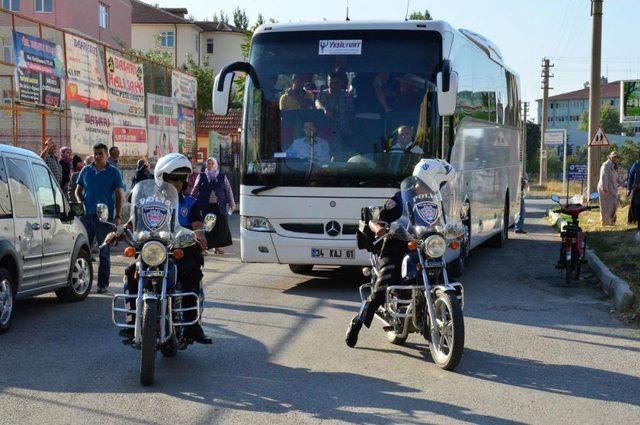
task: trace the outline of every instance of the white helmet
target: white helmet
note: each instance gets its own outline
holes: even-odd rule
[[[413,175],[430,187],[434,191],[438,191],[442,183],[448,182],[453,180],[455,176],[455,170],[448,162],[438,159],[421,159],[414,168]]]
[[[177,153],[170,153],[160,158],[156,164],[154,171],[154,176],[156,185],[161,186],[164,181],[165,183],[165,175],[170,174],[178,175],[182,177],[186,180],[188,176],[192,171],[192,167],[188,158],[181,154]]]

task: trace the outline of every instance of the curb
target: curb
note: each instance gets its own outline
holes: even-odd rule
[[[615,275],[598,257],[592,249],[586,249],[585,256],[590,267],[598,279],[602,289],[607,295],[613,295],[615,307],[618,312],[626,312],[632,308],[634,301],[634,295],[627,282]],[[560,231],[568,223],[557,214],[550,210],[548,214],[552,222],[552,226]]]

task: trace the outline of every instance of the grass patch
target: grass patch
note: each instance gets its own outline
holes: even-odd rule
[[[530,184],[530,194],[536,197],[550,197],[553,193],[563,198],[567,195],[566,194],[563,189],[563,185],[562,181],[554,180],[548,180],[545,184],[541,186],[537,184]],[[583,185],[579,182],[569,181],[569,195],[579,194],[586,186],[586,181]]]
[[[635,295],[635,304],[633,310],[635,317],[640,319],[640,243],[635,240],[636,226],[627,224],[628,206],[617,209],[617,225],[609,227],[602,226],[599,211],[588,211],[580,214],[580,225],[587,235],[587,244],[609,268],[616,275],[628,282]]]

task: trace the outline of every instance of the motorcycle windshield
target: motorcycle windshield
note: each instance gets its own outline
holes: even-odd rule
[[[419,236],[427,232],[441,231],[445,223],[444,212],[442,208],[442,197],[439,190],[434,190],[418,178],[414,176],[410,176],[401,182],[401,193],[403,205],[403,216],[401,220],[404,222],[406,230],[411,234],[415,236]]]
[[[179,206],[179,198],[177,190],[172,185],[165,183],[159,186],[152,180],[144,180],[136,184],[132,192],[131,205],[131,221],[133,225],[133,231],[139,240],[153,238],[169,241],[173,233],[177,231],[177,213]]]

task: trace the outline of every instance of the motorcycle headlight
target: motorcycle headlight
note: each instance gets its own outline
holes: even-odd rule
[[[163,263],[166,259],[167,251],[165,246],[159,242],[155,241],[151,241],[144,245],[141,251],[141,257],[144,263],[152,267],[158,266]]]
[[[430,235],[426,240],[424,246],[425,252],[429,257],[436,258],[441,257],[445,254],[446,248],[446,241],[442,236],[438,235]]]

